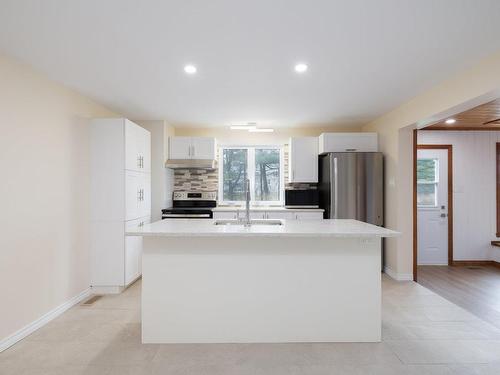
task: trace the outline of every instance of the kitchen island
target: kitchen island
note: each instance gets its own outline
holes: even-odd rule
[[[142,329],[142,343],[228,343],[261,342],[376,342],[381,340],[381,238],[398,235],[393,231],[354,220],[276,221],[269,222],[280,225],[217,225],[215,220],[182,220],[159,221],[131,231],[126,234],[143,236]]]

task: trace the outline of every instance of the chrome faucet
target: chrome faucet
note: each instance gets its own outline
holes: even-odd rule
[[[246,178],[245,183],[245,196],[246,200],[245,211],[245,218],[244,225],[245,227],[249,227],[251,225],[250,214],[250,180]]]

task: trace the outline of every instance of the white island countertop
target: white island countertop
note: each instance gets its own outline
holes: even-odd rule
[[[240,225],[215,225],[215,220],[199,219],[168,219],[159,221],[129,230],[126,234],[130,236],[161,237],[272,237],[348,237],[352,238],[369,237],[393,237],[399,235],[399,232],[354,220],[281,220],[284,225],[254,225],[247,227]]]

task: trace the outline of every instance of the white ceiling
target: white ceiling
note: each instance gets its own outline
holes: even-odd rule
[[[232,122],[256,121],[281,126],[359,125],[369,121],[490,54],[500,49],[500,0],[385,0],[345,1],[263,0],[242,1],[236,0],[181,0],[177,1],[97,0],[66,1],[60,0],[0,0],[0,51],[30,64],[57,80],[134,119],[165,119],[177,126],[225,126]],[[309,72],[298,76],[292,69],[298,61],[309,64]],[[186,63],[194,63],[198,69],[196,76],[188,76],[182,71]]]

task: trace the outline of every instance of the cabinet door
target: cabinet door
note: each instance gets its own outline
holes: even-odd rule
[[[238,219],[238,213],[235,209],[235,211],[219,211],[213,212],[213,218],[217,220],[223,220]]]
[[[300,137],[298,138],[291,138],[289,144],[289,182],[294,183],[304,182],[314,183],[318,182],[318,137]]]
[[[141,170],[140,148],[139,146],[138,137],[140,137],[140,131],[139,126],[128,120],[124,120],[125,122],[124,126],[125,128],[125,169],[138,171]]]
[[[151,213],[151,175],[148,173],[143,173],[140,177],[140,188],[139,211],[139,217],[149,216]]]
[[[266,212],[264,211],[251,211],[250,214],[250,219],[266,219]],[[240,211],[240,217],[245,217],[245,211]]]
[[[191,141],[191,137],[170,137],[169,144],[169,159],[190,159],[192,152]]]
[[[136,219],[145,215],[141,215],[141,202],[142,194],[141,190],[144,184],[144,173],[132,171],[126,171],[125,176],[125,216],[126,220],[131,220]]]
[[[378,140],[377,133],[361,133],[325,133],[320,136],[320,144],[321,142],[320,151],[321,153],[332,152],[378,152]]]
[[[136,279],[141,275],[142,271],[142,237],[138,236],[126,236],[125,241],[125,284],[127,285]],[[142,226],[146,224],[150,223],[150,217],[145,217],[129,221],[125,223],[126,231]]]
[[[293,213],[294,212],[284,211],[268,211],[266,217],[268,219],[282,219],[289,220],[294,218]]]
[[[191,157],[194,159],[215,159],[215,138],[211,137],[192,137],[192,153]]]
[[[294,218],[297,220],[322,220],[323,218],[323,212],[312,212],[296,211],[294,214]]]
[[[140,133],[138,139],[140,143],[140,157],[142,157],[141,162],[141,171],[147,172],[147,173],[151,172],[151,133],[145,129],[141,128],[139,132]]]

